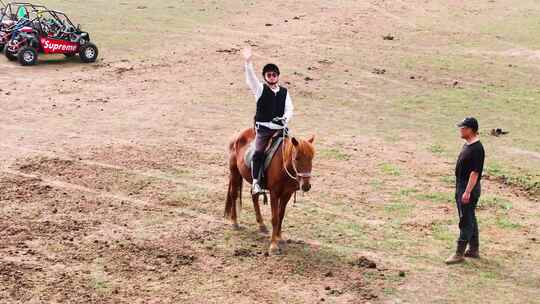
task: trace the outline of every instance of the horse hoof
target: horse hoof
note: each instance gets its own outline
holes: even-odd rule
[[[269,255],[274,256],[283,254],[283,252],[281,248],[277,245],[271,245],[269,249]]]
[[[234,231],[238,231],[242,229],[241,228],[239,224],[232,224],[232,228]]]
[[[259,228],[259,232],[263,234],[268,234],[269,232],[266,226],[262,225],[264,226],[260,226]]]

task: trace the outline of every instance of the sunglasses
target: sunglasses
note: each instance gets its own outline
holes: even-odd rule
[[[273,78],[271,77],[276,78],[279,76],[277,73],[273,72],[268,72],[267,74],[266,72],[266,77],[268,78]]]

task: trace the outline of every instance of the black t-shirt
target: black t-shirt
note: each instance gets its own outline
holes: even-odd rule
[[[458,158],[455,171],[456,179],[456,188],[458,192],[462,192],[466,189],[471,172],[478,172],[479,176],[478,180],[471,194],[473,199],[477,199],[480,195],[481,189],[480,183],[482,176],[485,154],[482,142],[478,141],[471,144],[465,144]]]

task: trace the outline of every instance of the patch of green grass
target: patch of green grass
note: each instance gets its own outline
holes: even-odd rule
[[[512,203],[508,200],[500,197],[494,196],[485,196],[480,198],[479,205],[480,208],[487,207],[492,207],[499,208],[505,210],[509,210],[513,208],[513,207]]]
[[[435,89],[428,93],[397,98],[394,102],[394,108],[389,112],[396,118],[388,122],[388,132],[395,132],[428,130],[433,137],[438,139],[437,146],[432,147],[436,152],[443,151],[442,155],[457,154],[462,144],[455,123],[466,116],[476,116],[480,122],[482,139],[487,155],[485,173],[494,177],[508,184],[517,186],[534,196],[540,195],[540,162],[536,161],[527,154],[516,154],[515,150],[532,151],[540,151],[540,132],[532,132],[532,130],[540,130],[540,120],[537,115],[540,111],[540,90],[535,87],[504,87],[485,85],[481,87],[474,87],[462,89]],[[507,135],[496,138],[488,135],[491,128],[502,128],[511,132]]]
[[[511,220],[507,218],[502,216],[498,216],[495,221],[496,226],[503,229],[518,229],[522,227],[522,225],[511,221]]]
[[[448,185],[454,186],[456,182],[456,178],[455,175],[451,174],[453,175],[449,175],[441,177],[440,180]]]
[[[416,55],[413,57],[404,57],[401,61],[401,66],[405,69],[415,69],[420,66],[425,67],[429,67],[432,69],[446,71],[469,71],[475,68],[480,68],[484,65],[483,58],[471,56],[463,56],[459,55],[445,54],[444,56],[422,55]]]
[[[540,130],[540,120],[537,119],[537,115],[540,111],[540,104],[536,101],[540,99],[540,91],[536,88],[502,88],[487,85],[483,87],[477,87],[458,90],[452,89],[435,89],[428,93],[417,95],[411,95],[398,98],[394,102],[397,111],[395,115],[407,117],[393,120],[396,124],[391,126],[398,129],[409,128],[420,130],[429,130],[434,136],[440,140],[439,144],[444,148],[441,143],[453,143],[459,138],[455,123],[466,116],[475,116],[480,120],[481,134],[487,134],[490,127],[502,127],[511,131],[511,136],[506,137],[505,139],[526,149],[537,150],[540,146],[540,134],[531,134],[530,130]]]
[[[402,190],[401,188],[398,194],[398,195],[407,197],[411,194],[420,192],[418,191],[420,190],[413,188],[403,188]]]
[[[379,167],[384,174],[394,176],[400,176],[401,174],[401,172],[399,168],[393,164],[389,163],[381,163],[379,166]]]
[[[215,6],[200,2],[193,2],[171,3],[167,5],[158,1],[146,1],[144,6],[136,2],[114,0],[110,1],[100,0],[94,0],[90,6],[84,1],[70,1],[50,0],[45,3],[48,7],[64,11],[75,24],[80,23],[83,29],[90,32],[91,37],[105,54],[116,53],[139,57],[147,57],[151,50],[144,46],[163,46],[163,37],[173,37],[177,40],[185,39],[188,33],[195,28],[199,28],[212,23],[223,14],[225,14],[225,10],[216,10]]]
[[[433,222],[431,226],[432,235],[434,239],[447,242],[451,241],[455,239],[455,234],[451,233],[448,227],[448,223],[442,222]]]
[[[434,144],[436,143],[429,145],[429,151],[430,151],[435,154],[441,154],[446,151],[445,150],[444,147],[439,144]]]
[[[414,208],[414,207],[404,202],[400,201],[395,201],[393,202],[388,203],[390,204],[385,205],[384,210],[386,213],[390,213],[396,216],[400,216],[404,217],[410,214]]]
[[[485,173],[495,176],[502,176],[506,174],[506,172],[499,163],[491,162],[485,168]]]
[[[500,181],[513,186],[519,187],[527,192],[532,195],[540,195],[540,175],[536,174],[526,174],[515,172],[511,170],[504,168],[501,164],[496,162],[492,162],[486,166],[485,170],[485,174],[500,180]]]
[[[376,190],[380,190],[382,187],[383,183],[382,181],[378,179],[373,179],[375,180],[371,180],[370,184],[373,189]]]
[[[104,270],[103,262],[100,259],[96,260],[96,261],[92,270],[90,274],[91,278],[92,286],[96,291],[97,292],[101,294],[110,294],[112,290],[112,288],[109,281],[107,280],[105,271]]]
[[[337,148],[323,148],[318,151],[318,156],[322,158],[329,159],[339,160],[344,161],[349,160],[350,156],[344,152]]]
[[[415,198],[422,201],[430,201],[439,204],[448,204],[453,202],[454,200],[454,195],[453,193],[441,192],[433,192],[431,193],[424,193],[416,195]]]
[[[480,271],[479,274],[482,279],[484,279],[493,280],[498,278],[498,274],[494,272],[489,270],[484,270],[486,271]]]
[[[525,17],[521,12],[517,11],[514,14],[507,16],[500,22],[488,22],[479,27],[479,30],[484,33],[492,34],[504,37],[504,40],[509,40],[520,45],[534,49],[540,49],[540,38],[538,34],[540,31],[540,17],[536,14],[527,14]]]

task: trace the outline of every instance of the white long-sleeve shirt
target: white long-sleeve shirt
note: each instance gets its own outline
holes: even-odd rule
[[[253,64],[250,62],[245,64],[246,83],[248,85],[255,97],[255,101],[259,100],[263,93],[264,87],[263,83],[259,81],[254,71]],[[284,114],[283,117],[286,119],[285,124],[288,124],[291,120],[293,116],[294,107],[289,92],[287,92]],[[283,126],[276,124],[272,122],[261,122],[257,124],[272,129],[282,129]],[[277,92],[281,89],[279,85],[276,89],[271,88],[272,91],[277,94]]]

